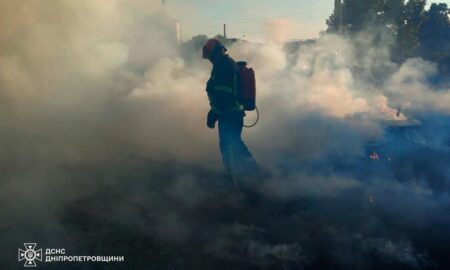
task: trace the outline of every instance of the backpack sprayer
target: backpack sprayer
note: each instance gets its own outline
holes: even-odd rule
[[[247,67],[247,63],[245,61],[241,61],[236,63],[239,69],[239,81],[240,85],[239,90],[239,99],[243,106],[245,111],[256,111],[257,117],[254,123],[250,125],[244,125],[244,127],[249,128],[256,126],[259,120],[259,113],[258,109],[256,105],[256,84],[255,73],[253,69]]]

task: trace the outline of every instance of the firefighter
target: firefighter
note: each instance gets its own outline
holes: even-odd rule
[[[213,65],[210,79],[208,80],[206,90],[211,108],[207,116],[207,127],[214,129],[217,121],[220,144],[220,150],[225,168],[234,181],[237,176],[253,173],[259,171],[259,167],[246,146],[242,140],[241,135],[243,127],[243,119],[245,115],[244,106],[239,102],[238,91],[239,70],[234,60],[226,54],[226,49],[217,39],[209,39],[203,47],[202,54],[203,58],[209,60]]]

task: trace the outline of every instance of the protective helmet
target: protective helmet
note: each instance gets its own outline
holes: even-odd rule
[[[202,51],[202,55],[203,59],[207,59],[213,54],[217,52],[222,49],[226,52],[226,48],[222,45],[220,41],[216,39],[209,39],[205,44],[203,47]]]

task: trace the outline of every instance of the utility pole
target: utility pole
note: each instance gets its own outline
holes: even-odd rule
[[[180,45],[181,43],[181,23],[178,19],[176,22],[176,36],[177,44]]]
[[[335,9],[335,15],[338,26],[339,33],[342,33],[342,0],[335,0],[335,6],[334,11]]]
[[[225,39],[227,38],[226,29],[226,24],[224,24],[223,27],[223,35]]]
[[[342,0],[339,0],[340,4],[339,2],[339,7],[340,11],[339,12],[340,15],[339,20],[339,27],[341,35],[342,33]]]
[[[402,9],[401,14],[401,23],[400,25],[401,29],[399,37],[400,38],[400,42],[401,58],[401,63],[403,64],[405,56],[404,49],[404,37],[406,33],[405,21],[404,16],[404,12]]]

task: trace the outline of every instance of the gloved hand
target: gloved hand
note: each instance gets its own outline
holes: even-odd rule
[[[212,111],[209,111],[208,115],[207,116],[207,127],[213,129],[215,128],[215,125],[218,120],[218,118],[217,114]]]

